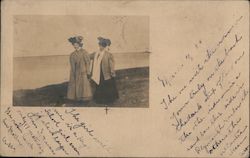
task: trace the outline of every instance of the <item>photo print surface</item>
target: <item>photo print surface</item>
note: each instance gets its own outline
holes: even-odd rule
[[[14,15],[14,28],[13,91],[13,102],[14,106],[48,106],[59,107],[63,106],[92,107],[106,106],[117,107],[149,107],[149,17],[145,16],[133,16],[77,15]]]

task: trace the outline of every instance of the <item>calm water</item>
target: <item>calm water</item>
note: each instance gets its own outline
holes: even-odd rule
[[[70,67],[69,60],[69,56],[55,56],[33,57],[18,57],[14,58],[14,73],[13,80],[14,90],[21,89],[31,89],[40,87],[45,86],[51,84],[61,83],[69,80],[69,75]],[[149,53],[121,53],[114,54],[115,62],[115,70],[123,69],[149,66]]]

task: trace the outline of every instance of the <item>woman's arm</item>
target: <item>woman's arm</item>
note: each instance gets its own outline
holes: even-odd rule
[[[70,55],[69,59],[71,71],[74,75],[75,73],[75,62],[73,56],[74,55]]]
[[[92,73],[93,66],[95,53],[94,51],[93,53],[89,54],[90,64],[89,71],[90,69],[90,76]]]
[[[115,71],[114,67],[115,69],[115,63],[113,55],[110,53],[109,59],[109,63],[110,67],[111,76],[114,77],[116,76]]]
[[[90,57],[88,53],[86,51],[84,54],[84,58],[86,70],[88,77],[90,77],[91,71],[90,66],[91,68],[90,62],[91,64],[90,59]]]

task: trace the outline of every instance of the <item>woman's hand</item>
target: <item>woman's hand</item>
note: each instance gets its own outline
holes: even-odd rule
[[[111,77],[115,77],[116,76],[115,72],[111,72]]]
[[[87,74],[87,78],[90,79],[91,79],[91,75],[89,74]]]

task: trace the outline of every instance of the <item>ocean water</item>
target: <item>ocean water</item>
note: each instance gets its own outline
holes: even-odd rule
[[[47,85],[60,83],[65,82],[69,80],[69,74],[70,70],[69,57],[68,55],[59,55],[57,56],[50,56],[28,57],[15,57],[14,59],[13,80],[13,84],[14,90],[23,89],[32,89],[42,87]],[[143,53],[113,53],[115,61],[115,69],[118,70],[132,68],[141,67],[145,67],[149,66],[149,53]]]

